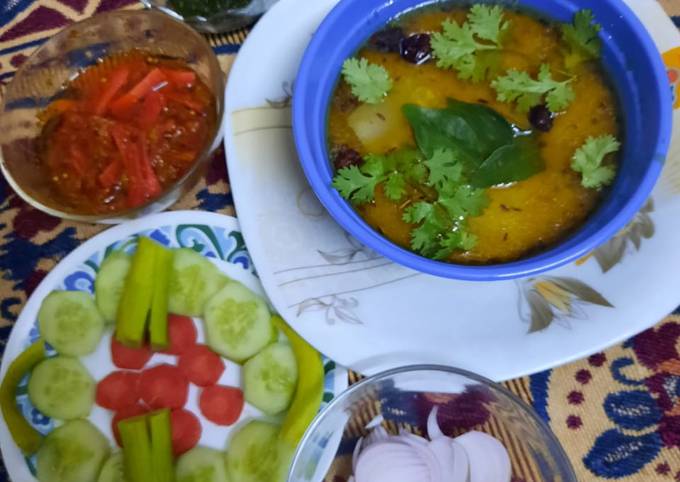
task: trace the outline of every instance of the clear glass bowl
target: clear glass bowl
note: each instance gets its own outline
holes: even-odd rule
[[[197,15],[189,16],[183,16],[177,9],[173,8],[173,4],[172,0],[140,0],[142,4],[148,7],[157,9],[171,16],[188,24],[200,32],[209,33],[222,33],[231,31],[251,25],[278,0],[234,0],[235,5],[244,5],[239,8],[226,9],[208,16]],[[201,0],[191,0],[190,1],[198,2]]]
[[[473,373],[441,366],[424,365],[401,368],[385,372],[359,382],[337,397],[319,414],[307,431],[296,452],[287,482],[330,482],[347,480],[351,473],[352,452],[359,438],[367,434],[366,425],[381,414],[386,430],[395,433],[402,428],[421,435],[426,434],[426,420],[434,405],[439,407],[438,420],[445,435],[454,436],[473,430],[487,432],[501,441],[510,453],[514,479],[529,482],[578,482],[566,454],[548,427],[531,408],[503,387]]]
[[[212,49],[202,36],[186,25],[158,12],[148,11],[118,11],[101,14],[71,25],[52,37],[27,59],[6,89],[0,112],[0,168],[13,189],[28,203],[49,214],[64,218],[83,221],[112,223],[162,210],[172,204],[200,178],[211,154],[221,141],[225,76]],[[206,144],[187,173],[157,197],[146,204],[132,209],[100,215],[84,215],[58,203],[51,194],[50,182],[37,153],[39,136],[42,128],[37,115],[62,88],[63,84],[100,58],[134,48],[141,49],[154,54],[168,56],[186,61],[197,73],[210,89],[216,100],[216,124]]]

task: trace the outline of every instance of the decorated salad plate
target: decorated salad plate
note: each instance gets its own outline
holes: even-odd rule
[[[291,452],[305,428],[299,424],[347,386],[347,373],[321,357],[276,316],[266,300],[236,219],[212,213],[180,211],[154,215],[109,229],[83,244],[58,264],[29,298],[12,332],[2,362],[3,421],[0,426],[0,448],[12,481],[57,480],[120,480],[123,452],[138,480],[149,480],[147,470],[172,470],[172,458],[177,458],[177,474],[192,480],[200,470],[216,470],[213,480],[225,480],[225,467],[243,481],[251,475],[257,445],[268,455],[256,463],[260,474],[283,474],[288,467],[276,453],[277,428],[281,422],[281,441],[289,437]],[[295,386],[317,386],[300,399],[286,391]],[[119,316],[117,305],[122,296],[127,307],[136,307]],[[166,288],[171,301],[164,310],[158,302]],[[145,324],[143,301],[149,293],[149,324]],[[268,389],[289,386],[277,396]]]
[[[466,229],[474,226],[480,211],[518,220],[515,231],[505,225],[512,238],[533,236],[522,224],[522,208],[541,216],[542,197],[528,198],[522,207],[497,201],[502,194],[489,192],[490,201],[459,190],[461,181],[437,175],[435,153],[441,165],[454,162],[427,118],[452,119],[469,107],[454,102],[438,112],[439,94],[426,83],[404,84],[410,64],[428,63],[421,72],[428,82],[443,85],[438,68],[453,70],[462,79],[476,76],[496,90],[498,97],[482,100],[512,121],[518,134],[563,128],[571,121],[575,132],[583,127],[571,115],[585,93],[607,96],[606,81],[585,86],[586,73],[560,72],[548,65],[527,67],[524,60],[511,61],[507,76],[489,80],[493,65],[471,55],[462,60],[451,46],[467,31],[476,50],[503,50],[505,21],[525,22],[513,14],[502,19],[499,11],[443,12],[406,21],[372,39],[371,49],[343,67],[343,83],[333,97],[328,130],[331,161],[335,170],[325,183],[328,167],[317,168],[302,149],[326,149],[315,133],[293,140],[304,120],[304,110],[291,114],[291,100],[302,57],[315,31],[337,1],[281,0],[255,27],[236,58],[227,87],[225,140],[228,167],[240,224],[262,284],[276,310],[312,345],[339,363],[366,374],[411,363],[434,363],[462,367],[499,381],[539,371],[585,356],[642,331],[673,310],[679,304],[673,275],[680,262],[676,216],[680,203],[680,148],[677,124],[660,178],[650,196],[643,195],[630,213],[638,212],[624,228],[612,230],[594,250],[571,250],[568,264],[509,280],[463,281],[425,274],[442,272],[411,262],[413,252],[426,257],[482,262],[486,247],[483,229],[470,237]],[[580,214],[573,214],[595,199],[592,189],[605,189],[613,180],[616,167],[608,156],[620,147],[611,112],[591,111],[593,131],[582,131],[566,161],[574,191],[560,205],[576,218],[551,218],[555,225],[579,227],[592,205]],[[668,81],[657,89],[667,114],[671,91],[676,110],[680,105],[677,92],[680,63],[680,34],[658,3],[641,0],[625,0],[635,25],[634,13],[649,32],[666,65]],[[524,173],[498,171],[512,145],[488,157],[496,163],[492,170],[461,168],[471,185],[480,187],[527,178],[537,186],[549,186],[551,167],[526,166]],[[427,109],[414,105],[403,107],[419,150],[399,157],[374,155],[394,151],[399,128],[386,134],[379,125],[391,123],[390,101],[396,97],[403,103],[431,102]],[[558,50],[569,70],[590,54],[584,53],[598,32],[592,17],[584,11],[568,25],[583,49]],[[456,225],[441,227],[431,213],[451,205],[455,192],[468,199]],[[390,178],[394,163],[409,162],[423,197],[414,205],[405,186],[413,180]],[[298,81],[328,89],[322,73],[308,60]],[[458,101],[476,102],[488,92],[453,84],[451,95],[468,96]],[[431,40],[432,52],[419,46],[418,31],[440,31]],[[405,249],[389,251],[372,239],[376,231]],[[391,208],[401,210],[395,223],[381,223]],[[373,187],[383,181],[383,199],[373,199]],[[463,28],[441,22],[444,16],[453,14]],[[420,229],[418,237],[407,229],[396,229],[403,221]],[[660,159],[652,160],[650,180],[658,176]],[[357,214],[378,231],[353,229],[363,222]],[[491,257],[513,260],[515,255],[497,251]],[[394,34],[400,36],[396,50],[390,46]],[[659,63],[656,79],[666,79]],[[539,23],[527,21],[523,28],[532,29]],[[316,94],[305,89],[304,102]],[[416,164],[424,154],[426,169]],[[456,232],[447,238],[439,228]],[[315,116],[316,97],[309,101]],[[539,146],[550,150],[550,140]],[[358,234],[361,242],[342,227]]]

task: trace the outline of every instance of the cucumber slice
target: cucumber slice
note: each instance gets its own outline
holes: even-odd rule
[[[244,361],[254,355],[271,342],[273,329],[268,308],[264,301],[243,285],[235,281],[231,281],[209,300],[205,307],[204,315],[207,343],[214,351],[226,357],[238,362]]]
[[[92,482],[96,480],[103,463],[109,455],[110,449],[108,441],[90,421],[80,419],[68,422],[56,429],[47,436],[37,454],[37,479],[41,482]]]
[[[256,420],[247,424],[234,435],[229,444],[226,456],[228,470],[231,480],[236,482],[285,482],[290,463],[290,453],[279,443],[279,426],[268,422]]]
[[[121,452],[117,452],[109,457],[109,458],[104,464],[98,477],[97,482],[128,482],[125,476],[123,455]]]
[[[298,368],[293,350],[288,343],[277,343],[267,347],[247,362],[244,367],[244,392],[245,400],[268,415],[275,415],[285,410],[290,406],[296,387],[298,375]]]
[[[199,317],[202,313],[204,306],[208,299],[221,289],[230,279],[224,275],[209,261],[201,255],[191,249],[183,248],[174,250],[173,257],[173,263],[169,283],[169,311],[176,314]]]
[[[176,482],[229,482],[226,467],[225,460],[222,452],[209,448],[198,446],[187,452],[178,459],[176,467]]]
[[[43,361],[34,368],[28,382],[28,394],[31,401],[36,408],[44,414],[50,417],[62,420],[70,420],[88,416],[93,405],[95,394],[95,382],[85,367],[76,358],[57,356]]]
[[[79,291],[54,291],[44,299],[38,314],[39,328],[44,339],[62,355],[81,356],[94,352],[102,336],[105,322],[98,310],[93,299],[89,294]]]
[[[96,304],[103,318],[108,322],[115,322],[118,308],[126,278],[131,266],[131,257],[122,251],[115,251],[105,258],[101,266],[95,280],[95,298]]]

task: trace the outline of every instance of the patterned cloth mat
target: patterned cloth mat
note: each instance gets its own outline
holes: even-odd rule
[[[653,328],[622,344],[578,362],[531,376],[506,382],[509,389],[531,404],[550,425],[567,452],[581,481],[623,480],[627,482],[680,481],[680,315],[680,310]],[[15,195],[4,179],[0,178],[0,352],[22,307],[35,288],[56,263],[85,240],[102,231],[106,227],[62,221],[36,211]],[[12,79],[13,73],[36,47],[67,24],[100,12],[118,8],[139,8],[136,0],[0,0],[0,88]],[[235,215],[223,153],[219,150],[204,178],[172,208],[204,210]],[[227,72],[248,31],[240,31],[227,35],[213,35],[208,38],[219,56],[222,67]],[[659,0],[669,13],[680,29],[680,0]],[[10,480],[0,466],[0,481]],[[350,374],[350,382],[356,381],[356,374]]]

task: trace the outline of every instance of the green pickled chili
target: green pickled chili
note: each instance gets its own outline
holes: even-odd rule
[[[151,443],[146,416],[142,416],[123,420],[118,423],[118,427],[122,443],[126,478],[130,482],[150,482],[154,481],[154,476],[151,462]]]
[[[149,328],[149,337],[152,349],[157,350],[161,350],[167,348],[169,343],[168,326],[168,300],[169,280],[172,267],[173,257],[172,251],[159,245],[156,248],[153,277],[153,290],[150,315]]]
[[[151,309],[154,287],[154,272],[156,251],[156,243],[148,238],[140,237],[136,251],[133,257],[131,267],[125,282],[117,315],[116,326],[116,337],[119,342],[132,347],[139,347],[143,343],[147,327],[147,318]]]
[[[16,390],[23,377],[32,370],[34,366],[46,358],[44,340],[40,338],[20,354],[10,365],[0,386],[0,408],[13,440],[25,455],[30,455],[36,452],[42,443],[43,436],[29,424],[18,407],[16,401]]]
[[[165,409],[148,415],[148,420],[150,432],[151,450],[151,464],[154,476],[153,482],[172,482],[174,474],[173,465],[172,435],[171,430],[170,414],[169,410]]]

